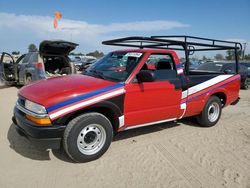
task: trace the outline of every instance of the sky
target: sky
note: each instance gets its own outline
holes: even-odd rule
[[[18,51],[25,53],[29,44],[33,43],[39,46],[40,42],[47,39],[52,40],[59,39],[71,41],[79,44],[79,47],[74,51],[86,53],[95,50],[107,52],[116,48],[102,45],[101,41],[119,37],[134,36],[169,35],[188,35],[243,42],[247,43],[246,53],[250,53],[250,0],[202,0],[143,0],[110,0],[106,1],[102,0],[73,0],[69,1],[63,0],[31,0],[0,0],[0,52],[5,51],[7,52]],[[63,19],[59,20],[57,29],[53,29],[53,19],[55,11],[60,11]]]

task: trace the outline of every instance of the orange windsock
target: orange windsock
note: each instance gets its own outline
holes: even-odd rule
[[[54,18],[53,23],[55,30],[58,26],[58,19],[59,21],[62,17],[62,16],[61,12],[57,11],[54,13]]]
[[[59,20],[63,17],[62,16],[61,12],[57,11],[56,11],[54,15],[57,20]]]
[[[58,19],[54,18],[53,23],[55,29],[56,29],[58,25],[57,20]]]

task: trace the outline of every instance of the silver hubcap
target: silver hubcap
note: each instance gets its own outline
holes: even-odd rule
[[[218,103],[213,103],[209,106],[208,111],[208,119],[210,122],[214,122],[218,119],[220,112],[220,107]]]
[[[86,155],[91,155],[95,154],[99,151],[100,151],[104,144],[105,144],[106,138],[106,133],[104,129],[101,125],[97,124],[91,124],[82,129],[78,136],[77,141],[77,145],[80,152]]]

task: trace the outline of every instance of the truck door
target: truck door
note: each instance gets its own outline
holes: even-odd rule
[[[14,62],[15,62],[13,58],[10,54],[4,52],[3,54],[2,52],[0,63],[0,79],[1,81],[10,82],[14,82],[16,81],[15,76],[15,71]]]
[[[132,128],[132,126],[142,126],[146,125],[174,120],[180,117],[182,113],[181,106],[181,97],[182,95],[181,82],[177,74],[176,68],[173,59],[170,54],[151,54],[142,69],[151,69],[147,71],[153,71],[155,76],[155,81],[138,83],[136,77],[132,83],[126,84],[125,88],[126,92],[125,97],[125,106],[124,112],[125,124],[128,128]]]

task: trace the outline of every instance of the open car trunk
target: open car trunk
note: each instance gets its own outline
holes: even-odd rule
[[[65,57],[67,56],[53,55],[46,55],[42,57],[44,63],[44,67],[46,75],[46,77],[58,76],[62,75],[66,75],[70,74],[75,73],[75,71],[74,67],[71,62],[70,64],[69,58]]]
[[[60,40],[58,41],[46,41],[48,40],[41,42],[40,46],[39,47],[39,52],[42,59],[42,62],[44,62],[44,66],[46,75],[46,77],[56,76],[63,75],[71,74],[76,72],[74,65],[71,63],[68,57],[69,53],[76,48],[77,44],[70,42]]]
[[[39,47],[39,51],[41,55],[45,54],[62,55],[69,55],[69,53],[75,49],[78,45],[78,44],[66,41],[61,40],[55,41],[50,41],[46,40],[42,42],[41,42]]]

